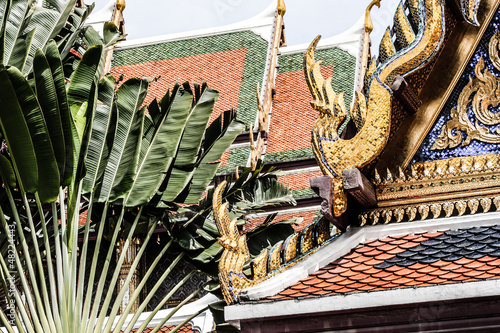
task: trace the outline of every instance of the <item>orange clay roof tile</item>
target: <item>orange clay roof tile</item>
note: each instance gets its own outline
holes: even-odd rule
[[[462,230],[399,236],[372,240],[360,245],[348,254],[292,286],[284,290],[277,295],[267,299],[277,301],[284,299],[324,296],[357,292],[367,292],[397,288],[419,287],[429,285],[467,282],[487,279],[500,278],[500,250],[494,249],[493,245],[500,244],[500,227],[493,227],[477,228],[468,232]],[[478,252],[474,249],[485,251],[484,242],[491,244],[492,249],[487,249],[486,253]],[[465,242],[456,238],[458,233]]]

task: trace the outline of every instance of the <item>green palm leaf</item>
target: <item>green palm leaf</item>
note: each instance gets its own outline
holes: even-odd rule
[[[80,103],[88,102],[92,93],[96,86],[99,78],[98,77],[100,60],[103,54],[103,49],[102,45],[96,45],[87,50],[80,61],[76,70],[73,75],[67,92],[69,105],[72,105],[76,103]]]
[[[204,83],[201,93],[198,92],[199,98],[193,107],[187,120],[188,126],[185,128],[171,172],[168,178],[168,183],[161,200],[169,201],[173,201],[177,196],[186,186],[191,179],[196,169],[195,163],[200,152],[200,148],[210,116],[212,115],[214,103],[218,98],[217,92],[208,88]],[[200,87],[195,87],[196,90]]]
[[[65,147],[65,164],[63,169],[64,171],[61,175],[62,180],[60,184],[64,187],[70,184],[73,174],[73,170],[75,165],[74,150],[75,143],[73,135],[73,131],[74,125],[71,116],[66,91],[66,86],[62,63],[56,43],[52,40],[48,44],[45,51],[45,56],[50,67],[55,87],[55,91],[57,95],[57,99],[61,120],[61,125],[63,130]]]
[[[52,144],[41,108],[38,103],[36,96],[28,83],[20,71],[14,67],[9,67],[7,72],[14,88],[20,105],[27,123],[34,146],[36,154],[38,167],[38,192],[42,203],[55,201],[58,195],[60,182],[60,178],[57,163]]]
[[[33,70],[35,78],[35,86],[37,95],[48,130],[54,151],[54,154],[59,168],[59,172],[61,179],[64,174],[64,167],[66,164],[66,147],[59,106],[57,93],[51,69],[47,60],[41,49],[38,49],[35,56]]]
[[[83,193],[90,193],[98,183],[101,178],[106,166],[114,136],[112,134],[116,127],[116,108],[113,108],[114,102],[114,90],[116,86],[114,79],[111,75],[106,75],[101,81],[99,85],[99,100],[103,103],[96,106],[95,114],[91,128],[91,133],[89,145],[85,160],[87,172],[83,182]]]
[[[45,3],[46,8],[36,6],[27,27],[26,27],[25,32],[35,30],[35,33],[33,37],[30,54],[33,54],[36,49],[44,47],[48,41],[56,37],[57,35],[65,25],[70,14],[77,0],[69,0],[65,1],[59,0],[46,0]],[[28,57],[24,68],[23,73],[28,74],[31,70],[33,57]]]
[[[10,11],[6,17],[8,21],[5,28],[4,62],[5,63],[13,64],[15,60],[10,58],[15,48],[22,47],[22,45],[18,45],[17,38],[23,39],[23,31],[26,27],[26,19],[31,3],[27,1],[1,1],[5,3],[10,2],[11,6]],[[26,50],[22,56],[18,50],[16,56],[19,57],[26,58],[27,52]],[[21,71],[23,69],[18,67]],[[25,37],[28,34],[24,34]],[[27,49],[29,50],[29,45]]]
[[[134,162],[137,162],[137,156],[139,152],[138,145],[140,142],[144,112],[140,108],[146,95],[148,83],[144,80],[135,79],[131,79],[121,85],[116,94],[117,122],[115,136],[107,165],[103,175],[103,180],[97,192],[97,197],[99,202],[104,202],[109,199],[113,200],[120,197],[130,189],[130,185],[126,183],[130,174],[131,168],[135,169]],[[113,199],[109,197],[113,194]]]
[[[137,206],[147,203],[154,195],[162,183],[173,159],[175,157],[189,113],[192,103],[192,94],[189,84],[184,84],[182,88],[176,86],[173,91],[168,105],[165,105],[165,109],[162,107],[163,116],[155,128],[157,128],[149,146],[145,151],[142,160],[140,160],[138,170],[130,193],[126,201],[126,206]]]
[[[6,68],[0,64],[0,91],[3,91],[0,95],[0,124],[10,152],[14,165],[16,171],[25,190],[29,192],[36,192],[38,181],[38,169],[34,145],[25,119],[19,101],[15,98],[16,92],[11,82]]]

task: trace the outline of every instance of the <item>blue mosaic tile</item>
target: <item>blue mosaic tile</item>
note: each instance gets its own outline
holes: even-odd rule
[[[500,11],[498,11],[493,18],[490,24],[486,30],[475,52],[471,58],[439,116],[417,152],[413,158],[413,163],[418,162],[430,161],[469,156],[474,156],[492,153],[500,153],[500,145],[496,144],[491,144],[474,140],[468,145],[440,150],[430,150],[441,131],[444,124],[451,119],[450,113],[452,109],[456,108],[458,99],[461,92],[468,82],[470,76],[475,76],[474,70],[481,57],[484,59],[486,68],[496,76],[499,77],[500,73],[494,68],[488,55],[488,45],[490,40],[493,35],[500,27]],[[481,125],[489,128],[492,133],[496,130],[496,126],[487,126],[481,123]],[[473,124],[476,120],[471,111],[469,116]],[[493,112],[500,110],[500,106],[492,107]]]

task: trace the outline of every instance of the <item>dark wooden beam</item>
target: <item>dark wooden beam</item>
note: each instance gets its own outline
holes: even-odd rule
[[[363,207],[367,208],[376,206],[377,202],[375,191],[373,186],[366,176],[365,176],[357,169],[349,169],[343,170],[342,174],[344,187],[345,191],[349,194]]]
[[[407,112],[414,114],[418,110],[422,103],[414,89],[408,83],[402,76],[397,76],[391,88],[394,93],[394,95],[401,103]]]

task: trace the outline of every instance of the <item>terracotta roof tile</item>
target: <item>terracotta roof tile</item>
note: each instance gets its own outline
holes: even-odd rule
[[[434,271],[438,270],[438,268],[436,267],[430,266],[426,266],[417,270],[418,273],[427,274]]]
[[[371,276],[367,275],[369,274],[358,273],[350,277],[351,280],[353,280],[357,281],[365,279]]]
[[[286,289],[279,294],[287,299],[302,297],[311,297],[358,292],[366,292],[396,288],[418,287],[425,285],[456,283],[496,278],[500,278],[500,253],[493,251],[489,252],[488,247],[493,248],[496,243],[500,249],[500,232],[492,227],[462,229],[442,232],[411,235],[403,235],[372,240],[362,244],[345,256],[337,260],[298,283]],[[274,297],[269,300],[278,300],[283,298]],[[389,254],[396,249],[396,253]]]
[[[352,258],[352,261],[356,263],[363,263],[372,259],[371,257],[363,256],[362,255],[358,255],[357,257]]]
[[[367,252],[366,251],[365,255],[374,256],[384,253],[382,251],[375,249],[371,250],[373,251]],[[386,259],[381,259],[384,260]]]
[[[407,250],[399,247],[396,247],[391,250],[387,251],[388,254],[398,254],[406,251]]]
[[[353,289],[344,287],[345,288],[342,288],[336,291],[339,293],[346,293],[354,291]]]
[[[414,247],[418,245],[418,243],[414,242],[409,242],[405,244],[400,244],[399,247],[405,249],[409,249]]]
[[[396,245],[386,244],[382,245],[377,248],[382,251],[387,252],[391,250],[392,250],[397,247]]]
[[[397,279],[392,281],[394,283],[401,284],[405,284],[410,282],[414,280],[405,277],[401,277]]]
[[[395,255],[384,253],[383,254],[381,250],[380,253],[380,254],[376,256],[375,257],[376,260],[382,260],[382,261],[393,258],[394,256]]]
[[[322,273],[318,275],[316,274],[318,278],[326,280],[327,279],[332,278],[336,276],[335,274],[331,273],[328,271],[324,272],[322,272]]]
[[[359,253],[363,253],[373,251],[373,247],[369,246],[363,246],[358,248],[357,249],[356,247],[355,252]],[[345,258],[348,256],[344,257]]]

